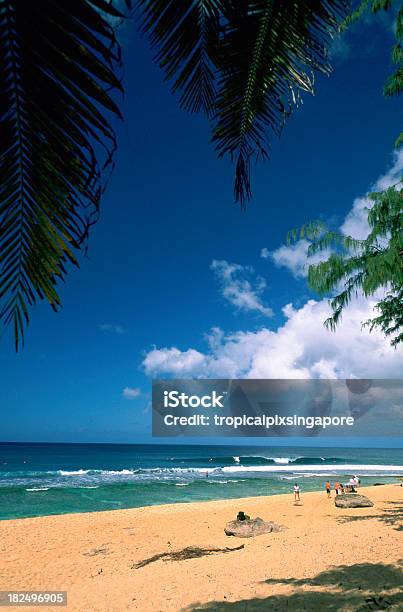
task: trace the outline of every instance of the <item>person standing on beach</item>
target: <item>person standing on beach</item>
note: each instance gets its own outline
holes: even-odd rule
[[[335,494],[338,495],[339,493],[340,488],[340,484],[336,481],[334,484],[334,486]]]
[[[300,501],[300,489],[298,483],[295,483],[293,488],[294,492],[294,501]]]
[[[350,477],[350,492],[352,493],[356,493],[356,480],[353,476],[351,479]]]
[[[325,484],[325,486],[328,499],[329,498],[331,497],[331,485],[330,481],[327,481]]]

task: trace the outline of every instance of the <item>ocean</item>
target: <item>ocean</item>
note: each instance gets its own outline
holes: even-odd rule
[[[0,519],[4,519],[129,508],[149,505],[291,493],[294,482],[298,482],[302,492],[322,490],[327,479],[345,482],[353,475],[358,475],[363,486],[378,483],[401,483],[403,475],[403,449],[328,448],[240,446],[163,445],[96,444],[48,444],[0,443]]]

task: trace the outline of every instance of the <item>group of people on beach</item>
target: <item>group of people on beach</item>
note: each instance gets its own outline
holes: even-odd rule
[[[356,475],[351,477],[348,484],[344,484],[337,481],[335,481],[333,486],[336,495],[343,493],[356,493],[357,488],[360,483],[360,480]],[[293,488],[294,496],[294,501],[299,503],[300,499],[300,488],[298,484],[299,483],[295,483]],[[328,498],[332,497],[331,496],[331,490],[332,488],[330,480],[325,483],[325,487]]]
[[[357,488],[360,483],[360,479],[356,476],[350,478],[350,482],[346,484],[340,483],[342,482],[335,481],[333,487],[336,495],[343,493],[355,493]],[[329,498],[331,497],[331,482],[327,481],[325,484],[326,493]]]

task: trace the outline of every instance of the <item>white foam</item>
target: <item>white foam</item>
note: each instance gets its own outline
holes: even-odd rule
[[[295,456],[294,458],[288,457],[275,457],[263,455],[247,455],[243,458],[249,458],[251,457],[257,459],[263,459],[267,461],[272,461],[279,464],[287,464],[295,460],[296,458]],[[302,457],[297,457],[300,458]]]
[[[39,488],[40,487],[36,488],[27,488],[26,491],[31,492],[49,491],[49,487],[45,487]]]
[[[234,456],[233,458],[236,463],[240,463],[240,457],[238,456]]]
[[[343,464],[335,465],[308,465],[295,464],[291,465],[285,465],[281,467],[274,465],[242,466],[227,466],[222,468],[222,472],[231,473],[254,472],[306,472],[313,473],[320,472],[320,476],[325,472],[357,473],[362,472],[387,472],[398,473],[403,472],[403,466],[362,464],[362,465]]]
[[[137,473],[138,473],[138,471],[127,469],[123,469],[121,470],[102,470],[100,473],[104,475],[133,475]]]
[[[68,476],[83,475],[88,474],[90,470],[86,470],[81,469],[77,470],[71,470],[73,471],[65,470],[58,470],[58,474],[62,476]]]
[[[200,474],[212,473],[216,471],[220,471],[221,468],[217,467],[213,468],[203,468],[199,467],[201,468],[172,468],[164,469],[166,468],[161,469],[162,472],[181,473],[202,473]]]
[[[62,476],[78,476],[91,474],[110,475],[133,475],[138,473],[138,470],[129,469],[115,470],[83,469],[77,470],[58,470],[58,474]],[[151,472],[154,471],[158,471],[158,468],[154,469],[146,470]]]

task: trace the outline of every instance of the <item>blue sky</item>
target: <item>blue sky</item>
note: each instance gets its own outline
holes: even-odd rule
[[[379,178],[400,170],[401,160],[391,155],[401,122],[401,100],[383,98],[381,89],[391,69],[389,56],[394,39],[390,22],[358,27],[337,46],[332,77],[318,77],[315,97],[305,97],[303,105],[287,125],[281,141],[273,141],[271,161],[253,168],[253,199],[245,213],[232,202],[232,170],[228,161],[216,160],[205,119],[182,113],[152,60],[147,42],[132,31],[124,33],[126,95],[124,101],[125,124],[118,128],[120,144],[115,171],[103,201],[101,218],[91,234],[88,259],[82,258],[80,271],[71,271],[62,290],[63,310],[56,315],[43,303],[32,314],[24,351],[15,355],[10,332],[3,334],[0,346],[2,420],[0,440],[103,442],[137,442],[150,440],[150,376],[190,375],[284,376],[397,376],[403,364],[399,355],[378,336],[361,335],[359,323],[365,317],[367,305],[360,303],[337,338],[322,342],[325,301],[311,302],[303,275],[294,260],[278,252],[289,230],[319,216],[338,228],[349,219],[359,224],[360,202],[354,207],[354,200],[364,195]],[[355,349],[350,351],[348,344],[352,337]],[[371,362],[368,351],[377,353]]]

